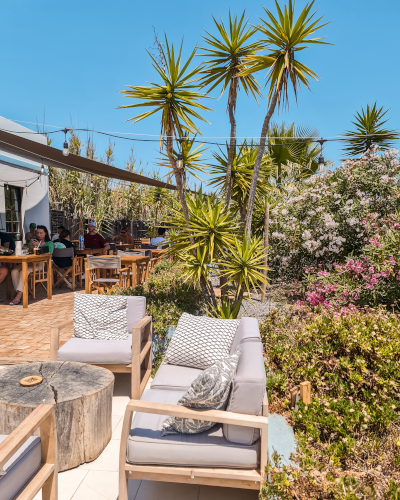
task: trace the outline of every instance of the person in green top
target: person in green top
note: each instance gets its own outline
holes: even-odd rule
[[[36,237],[32,238],[30,242],[29,247],[30,252],[33,252],[33,247],[38,247],[43,248],[44,253],[53,253],[54,248],[54,244],[51,240],[46,226],[38,225],[36,229]],[[22,296],[23,292],[22,273],[22,263],[11,270],[11,275],[14,288],[17,292],[14,298],[10,303],[10,305],[17,305],[21,303]],[[29,275],[33,270],[33,266],[28,266],[27,271]]]

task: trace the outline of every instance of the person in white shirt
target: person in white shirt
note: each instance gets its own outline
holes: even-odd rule
[[[164,228],[158,228],[158,237],[154,238],[151,239],[150,244],[152,245],[156,245],[158,246],[163,244],[166,240],[165,236],[166,234],[166,229]]]
[[[52,240],[53,242],[58,240],[60,236],[61,232],[66,228],[62,225],[60,225],[57,229],[57,233],[52,236]]]

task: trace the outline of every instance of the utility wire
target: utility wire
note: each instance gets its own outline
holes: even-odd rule
[[[331,137],[280,137],[268,137],[268,140],[289,140],[292,142],[272,144],[268,144],[268,147],[276,147],[295,144],[302,144],[306,141],[317,142],[338,142],[349,140],[349,137],[343,136],[335,136]],[[149,139],[126,137],[109,132],[93,130],[93,129],[76,128],[74,129],[66,129],[69,131],[84,131],[104,135],[115,138],[137,142],[159,142],[161,138],[155,139]],[[381,134],[370,134],[351,136],[351,139],[357,138],[382,137],[389,135],[400,135],[400,131],[395,133]],[[222,146],[226,146],[226,143],[213,142],[195,138],[191,141],[203,144]],[[43,133],[32,131],[22,131],[17,134],[27,134],[44,135]],[[45,134],[52,134],[60,132],[65,133],[65,129],[60,129],[55,131],[45,132]],[[249,142],[247,141],[241,144],[237,144],[237,146],[249,146]],[[15,131],[0,129],[2,131],[15,134]],[[153,135],[142,134],[142,136],[151,137],[157,137]],[[174,136],[170,136],[174,139],[178,138]],[[257,142],[252,145],[258,146]],[[246,138],[249,140],[255,138]],[[208,137],[210,140],[212,137]],[[226,137],[227,140],[230,137]]]

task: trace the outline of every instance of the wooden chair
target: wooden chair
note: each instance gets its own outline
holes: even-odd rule
[[[268,461],[268,403],[266,397],[263,404],[262,416],[249,415],[217,410],[201,410],[189,409],[184,406],[137,400],[132,399],[127,406],[123,423],[119,460],[119,500],[128,500],[128,479],[149,480],[236,488],[260,490],[266,478],[264,471]],[[224,424],[229,424],[241,427],[248,427],[260,429],[261,433],[260,452],[260,463],[258,468],[254,469],[205,468],[156,465],[135,465],[127,462],[127,444],[131,429],[132,419],[135,412],[154,414],[199,420]]]
[[[35,299],[36,285],[40,284],[44,289],[47,293],[47,288],[48,272],[52,272],[52,268],[48,269],[48,261],[41,261],[37,262],[32,262],[33,270],[28,276],[28,290],[31,296]]]
[[[146,245],[150,245],[151,241],[151,238],[141,238],[141,244]]]
[[[83,256],[74,256],[74,248],[67,248],[59,249],[55,248],[53,252],[53,257],[70,257],[72,261],[72,266],[65,268],[61,268],[56,265],[53,260],[53,272],[54,284],[55,288],[58,284],[61,288],[63,281],[69,286],[70,285],[67,278],[70,277],[72,285],[71,289],[75,291],[76,281],[79,281],[79,285],[82,289],[83,271]]]
[[[57,453],[57,436],[55,410],[53,405],[46,405],[42,404],[37,407],[5,440],[0,443],[0,472],[6,463],[13,457],[28,438],[33,435],[38,428],[40,429],[41,453],[41,463],[35,473],[27,479],[25,483],[21,482],[19,491],[13,496],[13,500],[24,500],[33,499],[38,492],[42,489],[42,500],[57,500],[58,496],[58,476]],[[1,495],[1,476],[0,474],[0,497]],[[17,473],[20,475],[21,471]]]
[[[141,243],[142,243],[140,239],[134,239],[134,249],[140,249],[141,247]]]
[[[77,353],[80,357],[80,362],[91,364],[105,368],[114,373],[131,373],[131,398],[137,399],[142,394],[151,375],[152,363],[152,320],[151,316],[145,316],[135,324],[132,330],[131,363],[126,364],[105,364],[92,361],[95,356],[93,347],[88,354],[79,346],[80,339],[70,339],[66,344],[72,341],[76,344]],[[62,324],[56,324],[51,328],[50,341],[50,361],[57,361],[60,341],[60,331],[73,325],[73,318]],[[137,297],[128,297],[133,300],[138,299]],[[60,356],[61,361],[67,360]]]
[[[109,290],[116,286],[123,288],[129,287],[131,282],[130,268],[121,268],[121,258],[117,256],[106,257],[92,256],[88,256],[85,266],[85,289],[86,293],[91,294],[93,290],[101,294],[105,294],[107,289]],[[109,275],[107,278],[107,270]]]

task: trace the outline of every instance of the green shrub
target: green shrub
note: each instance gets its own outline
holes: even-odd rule
[[[332,475],[331,496],[313,496],[309,498],[336,498],[340,499],[377,498],[366,482],[353,477],[341,478],[344,470],[366,470],[383,465],[390,473],[386,477],[386,489],[390,479],[400,480],[400,472],[397,460],[400,441],[396,441],[400,411],[400,317],[381,308],[369,312],[309,314],[302,317],[274,312],[260,325],[269,374],[267,381],[267,387],[271,411],[291,412],[299,450],[298,463],[305,474],[318,470],[324,470],[325,482],[329,485],[328,474]],[[306,379],[312,383],[312,401],[307,407],[302,401],[298,401],[298,411],[289,410],[289,390]],[[280,485],[286,484],[284,477],[275,477]],[[393,493],[385,498],[396,498]],[[304,475],[298,481],[305,483]],[[313,481],[312,477],[307,479],[307,484]],[[289,474],[283,470],[279,474]]]

